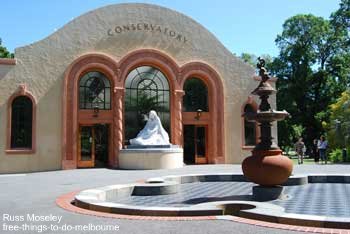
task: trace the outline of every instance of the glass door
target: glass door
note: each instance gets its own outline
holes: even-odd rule
[[[95,161],[95,148],[94,131],[93,126],[80,126],[79,136],[78,157],[78,167],[94,167]]]
[[[199,125],[184,125],[184,160],[185,164],[203,164],[207,163],[207,126]]]
[[[95,167],[107,167],[108,165],[109,151],[109,144],[108,140],[109,136],[109,125],[107,124],[96,124],[93,129],[94,133],[94,138],[95,158]]]
[[[205,126],[195,126],[195,163],[198,164],[202,164],[207,163],[207,142],[206,138],[207,134],[206,135],[207,129],[206,131],[207,127]]]
[[[184,141],[183,139],[184,144],[183,149],[184,147],[184,163],[187,164],[195,164],[195,134],[194,136],[195,130],[195,126],[193,125],[184,125]]]

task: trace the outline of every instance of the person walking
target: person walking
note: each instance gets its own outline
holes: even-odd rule
[[[319,163],[319,159],[318,144],[318,140],[316,139],[314,139],[312,145],[312,155],[314,159],[315,164],[316,163]]]
[[[299,139],[295,144],[295,150],[298,156],[298,164],[303,164],[304,153],[305,145],[303,141],[303,138],[299,138]]]
[[[321,160],[321,162],[325,162],[323,163],[327,164],[327,153],[326,151],[328,147],[328,143],[325,138],[324,136],[321,136],[319,141],[318,142],[318,146],[319,156]]]

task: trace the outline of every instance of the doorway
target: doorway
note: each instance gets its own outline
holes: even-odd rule
[[[206,164],[207,162],[207,126],[205,125],[184,125],[184,160],[185,164]]]
[[[106,167],[108,164],[109,144],[108,140],[109,132],[109,124],[96,124],[94,125],[86,125],[80,126],[79,131],[79,135],[78,158],[78,167],[82,168],[83,167]]]

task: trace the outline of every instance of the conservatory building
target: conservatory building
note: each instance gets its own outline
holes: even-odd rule
[[[194,20],[178,12],[158,6],[146,4],[119,4],[103,7],[87,13],[73,20],[43,40],[15,49],[15,59],[0,59],[0,173],[24,172],[94,167],[119,168],[120,151],[128,147],[130,139],[135,137],[144,126],[147,113],[151,110],[156,111],[170,139],[170,143],[182,147],[184,164],[240,163],[249,154],[259,137],[256,122],[246,122],[242,116],[245,111],[257,111],[257,99],[249,93],[259,84],[254,68],[237,58],[220,43],[215,36]]]

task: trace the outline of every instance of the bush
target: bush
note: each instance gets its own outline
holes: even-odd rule
[[[334,163],[341,162],[343,161],[342,154],[342,149],[337,148],[337,149],[332,150],[329,155],[329,160]]]

